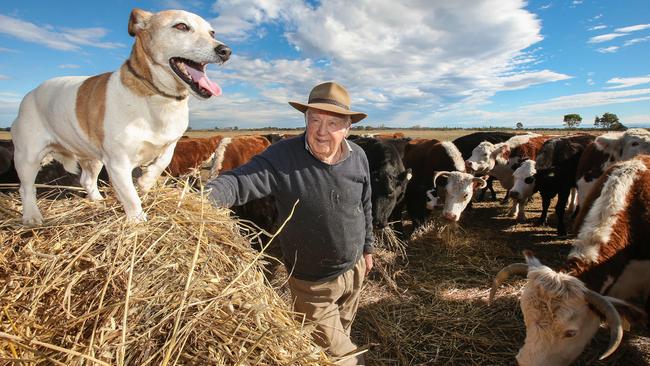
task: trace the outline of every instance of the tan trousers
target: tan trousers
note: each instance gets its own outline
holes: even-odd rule
[[[324,282],[313,282],[290,278],[288,283],[291,291],[295,311],[304,314],[307,320],[312,321],[316,324],[316,330],[313,336],[318,345],[328,350],[329,354],[336,358],[340,358],[355,351],[357,347],[350,339],[351,326],[357,312],[360,296],[360,292],[365,275],[366,265],[363,256],[353,268],[332,280]],[[339,361],[338,365],[365,365],[363,354]]]

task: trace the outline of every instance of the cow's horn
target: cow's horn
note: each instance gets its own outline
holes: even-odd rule
[[[433,178],[433,183],[435,189],[436,187],[436,180],[437,180],[439,176],[447,176],[451,173],[448,171],[440,171],[436,172]]]
[[[610,329],[610,341],[607,349],[599,358],[600,361],[610,356],[620,345],[623,335],[622,321],[618,312],[610,301],[600,294],[590,290],[585,293],[585,301],[590,304],[601,314],[605,316],[608,325]]]
[[[528,271],[528,265],[524,263],[514,263],[505,267],[498,272],[493,281],[493,284],[489,295],[488,304],[491,305],[495,295],[496,291],[501,284],[512,275],[516,275],[517,274],[521,275],[526,276]]]

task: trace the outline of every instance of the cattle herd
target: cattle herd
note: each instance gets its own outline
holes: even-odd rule
[[[487,189],[496,200],[492,182],[497,179],[507,192],[503,200],[513,202],[508,214],[518,221],[524,221],[527,201],[538,191],[542,199],[542,213],[536,222],[540,225],[546,224],[548,210],[552,199],[556,197],[557,236],[574,235],[572,250],[564,266],[555,270],[541,264],[531,251],[525,251],[526,263],[515,263],[501,270],[495,277],[490,296],[492,302],[500,285],[511,275],[522,274],[528,278],[520,301],[526,327],[526,340],[517,357],[519,363],[525,365],[567,365],[577,358],[597,330],[601,319],[605,319],[611,331],[610,345],[601,358],[614,353],[620,342],[626,324],[648,325],[646,315],[650,309],[650,246],[647,239],[650,235],[650,132],[644,129],[631,129],[624,132],[611,132],[596,136],[584,133],[563,136],[496,132],[476,132],[451,141],[406,138],[403,134],[364,136],[350,135],[348,139],[359,145],[365,152],[369,161],[372,190],[373,225],[379,230],[391,225],[403,234],[402,224],[407,217],[416,229],[436,214],[444,222],[457,223],[476,194],[482,199]],[[166,172],[175,178],[207,168],[211,177],[242,165],[277,141],[296,136],[271,134],[259,136],[180,138]],[[268,232],[274,228],[276,217],[273,198],[269,197],[233,209],[238,216],[253,221]],[[66,172],[61,164],[51,159],[44,163],[35,182],[79,187],[79,176]],[[19,183],[13,162],[13,143],[0,140],[0,182],[2,191],[8,189],[7,183]],[[102,172],[99,180],[108,181],[108,175]]]

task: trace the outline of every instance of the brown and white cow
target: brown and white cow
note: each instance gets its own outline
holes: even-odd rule
[[[630,129],[624,132],[612,132],[604,134],[598,137],[592,144],[588,146],[580,160],[577,168],[576,175],[578,191],[578,201],[580,207],[583,204],[588,194],[598,178],[606,171],[608,167],[618,161],[628,160],[639,154],[650,154],[650,134],[649,130],[637,128],[638,129]]]
[[[513,264],[503,269],[495,278],[490,296],[491,301],[498,286],[513,273],[527,274],[528,280],[521,297],[521,306],[526,325],[526,341],[516,358],[521,365],[568,365],[578,356],[597,331],[601,317],[606,317],[611,332],[610,345],[600,358],[602,359],[614,352],[620,343],[623,333],[621,315],[628,321],[646,323],[650,304],[650,247],[647,240],[650,234],[650,156],[644,155],[633,159],[615,164],[600,178],[585,201],[584,209],[580,211],[576,224],[580,229],[565,267],[558,273],[542,265],[530,253],[526,254],[528,264]],[[645,306],[644,311],[631,303]]]
[[[220,143],[216,149],[210,173],[210,177],[214,177],[225,171],[231,170],[248,162],[254,156],[266,150],[271,144],[268,139],[262,136],[253,136],[241,136],[224,138]]]
[[[457,171],[447,172],[449,171],[439,171],[434,176],[433,183],[439,197],[443,197],[444,199],[442,214],[443,218],[456,223],[460,218],[460,216],[470,202],[475,191],[486,187],[487,183],[483,178],[476,177],[471,174]],[[447,178],[444,185],[437,186],[436,182],[439,177]],[[437,199],[434,197],[432,201]]]
[[[214,156],[210,173],[210,177],[213,178],[222,173],[236,168],[248,162],[256,155],[262,152],[271,145],[268,139],[263,136],[254,135],[250,136],[241,136],[224,138],[216,149]],[[259,227],[269,232],[274,228],[277,213],[274,197],[269,196],[263,198],[250,201],[243,205],[239,206],[233,206],[232,210],[239,218],[253,222]]]
[[[514,184],[514,171],[526,160],[535,159],[544,142],[554,136],[531,134],[514,136],[504,143],[492,144],[488,142],[484,142],[480,144],[474,149],[470,158],[465,161],[467,171],[476,175],[488,174],[499,180],[501,184],[506,190],[510,190]],[[513,204],[508,214],[511,216],[516,216],[518,222],[525,220],[524,206],[527,200],[514,200]]]
[[[457,171],[464,172],[465,168],[461,153],[451,141],[439,142],[436,140],[429,140],[414,144],[408,144],[405,149],[404,166],[412,171],[412,177],[407,186],[405,198],[407,210],[413,221],[416,226],[423,224],[429,214],[427,207],[427,196],[426,192],[434,189],[434,177],[437,172],[446,171],[444,172]],[[446,186],[446,182],[441,184]]]
[[[181,138],[177,143],[171,161],[166,170],[171,176],[178,177],[199,169],[207,162],[212,161],[218,146],[224,140],[224,136],[216,135],[205,138],[191,138],[187,137]]]

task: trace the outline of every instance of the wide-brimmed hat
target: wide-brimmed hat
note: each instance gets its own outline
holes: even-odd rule
[[[334,82],[325,82],[314,87],[310,92],[307,104],[292,101],[288,103],[298,110],[304,113],[309,108],[313,108],[328,111],[339,114],[346,115],[350,115],[352,124],[358,122],[367,117],[367,114],[350,110],[350,98],[346,89],[342,86]]]

